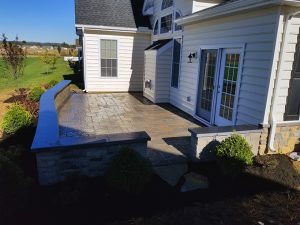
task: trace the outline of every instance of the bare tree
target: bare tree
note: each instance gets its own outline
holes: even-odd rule
[[[27,56],[26,52],[22,47],[22,43],[18,41],[18,37],[13,41],[8,41],[4,33],[2,36],[2,50],[1,52],[2,58],[7,69],[10,71],[13,78],[16,79],[23,75],[25,66],[26,66],[26,60]]]

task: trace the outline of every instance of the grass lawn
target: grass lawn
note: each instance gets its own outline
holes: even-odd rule
[[[16,80],[13,79],[5,68],[3,62],[0,57],[0,124],[4,115],[7,110],[7,107],[11,104],[6,102],[7,99],[10,98],[15,89],[22,88],[32,88],[36,86],[39,86],[52,80],[58,81],[63,80],[63,75],[73,74],[73,72],[70,68],[67,62],[64,62],[62,57],[57,60],[56,69],[53,70],[49,69],[49,73],[46,75],[47,69],[47,65],[41,61],[39,57],[28,57],[27,60],[25,70],[23,76]],[[2,130],[0,126],[0,141],[2,137]]]
[[[0,94],[6,94],[12,92],[18,88],[31,88],[36,86],[40,86],[41,84],[46,83],[52,80],[56,80],[59,81],[63,79],[63,75],[72,74],[73,72],[69,67],[68,63],[63,61],[63,58],[59,58],[56,65],[56,69],[54,70],[49,69],[49,74],[46,74],[47,70],[47,65],[41,61],[39,57],[28,57],[27,59],[25,71],[23,76],[16,80],[10,77],[9,73],[7,72],[3,66],[3,61],[0,60]]]

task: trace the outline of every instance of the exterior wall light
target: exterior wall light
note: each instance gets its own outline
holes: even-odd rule
[[[187,63],[192,63],[192,59],[196,59],[197,57],[197,52],[191,53],[193,52],[191,52],[188,57],[189,58],[189,62]]]

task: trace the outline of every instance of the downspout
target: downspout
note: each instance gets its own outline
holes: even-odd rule
[[[283,45],[280,54],[280,60],[276,74],[275,85],[272,102],[271,105],[272,106],[271,115],[270,132],[269,141],[268,145],[270,150],[273,152],[277,152],[274,146],[275,137],[277,124],[275,113],[275,107],[277,103],[277,93],[279,88],[279,84],[281,79],[281,71],[284,60],[283,55],[285,51],[287,44],[287,37],[289,29],[288,30],[290,23],[290,19],[294,16],[300,13],[300,11],[295,11],[297,12],[289,13],[287,16],[286,22],[284,28]]]

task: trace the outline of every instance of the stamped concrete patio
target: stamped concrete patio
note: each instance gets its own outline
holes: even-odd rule
[[[158,166],[178,163],[182,163],[186,161],[186,153],[190,144],[188,128],[201,126],[201,124],[183,112],[168,104],[157,105],[152,103],[146,99],[142,97],[142,94],[117,93],[105,94],[76,94],[74,93],[63,106],[59,112],[60,135],[63,136],[75,137],[92,136],[104,134],[123,133],[142,131],[146,131],[150,136],[152,140],[148,144],[148,156],[154,165]]]

